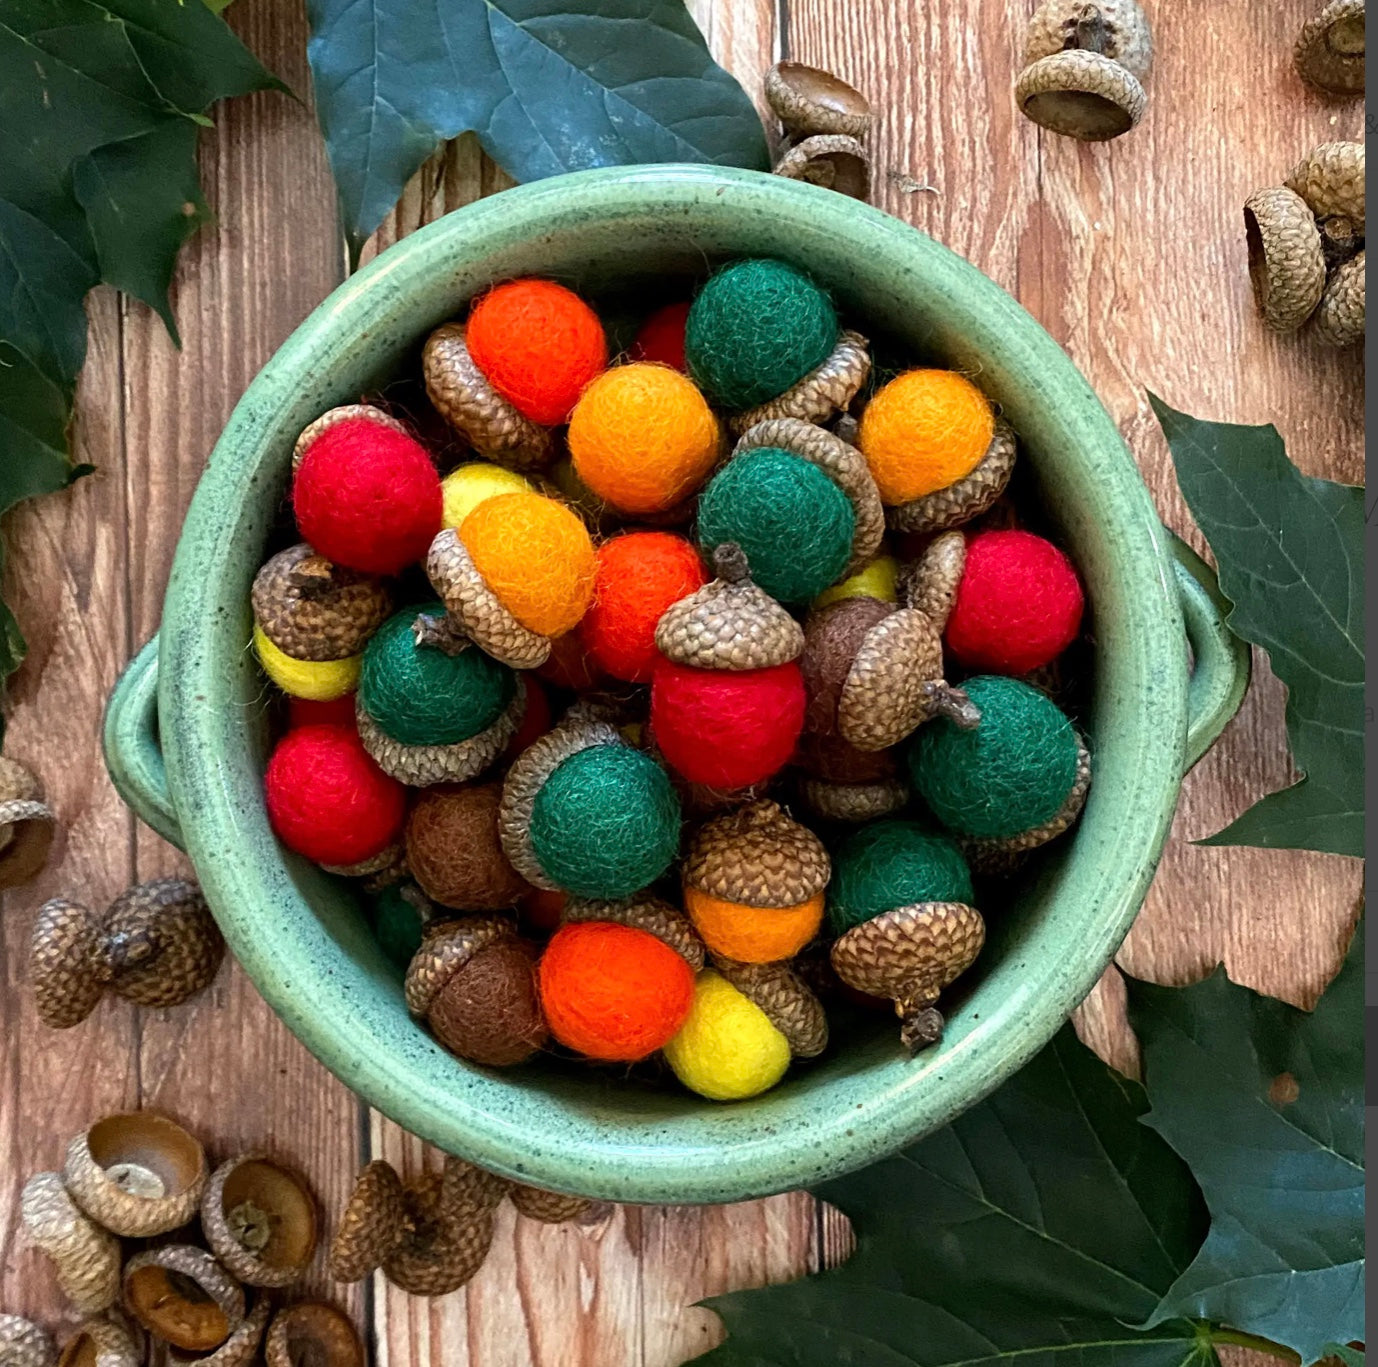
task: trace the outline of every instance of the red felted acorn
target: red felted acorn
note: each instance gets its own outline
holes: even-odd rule
[[[685,333],[691,301],[683,300],[665,305],[648,316],[637,333],[630,353],[634,360],[664,364],[686,374]]]

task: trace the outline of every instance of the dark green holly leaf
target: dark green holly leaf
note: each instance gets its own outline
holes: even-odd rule
[[[598,166],[665,161],[711,162],[765,169],[769,158],[760,119],[736,81],[714,63],[682,0],[447,0],[421,6],[409,0],[307,0],[312,37],[308,48],[319,116],[338,189],[344,229],[355,254],[398,198],[405,183],[442,141],[474,130],[486,152],[519,182]]]
[[[1288,459],[1277,429],[1203,422],[1178,412],[1149,396],[1170,445],[1182,493],[1217,560],[1221,588],[1234,607],[1226,621],[1238,636],[1267,650],[1274,671],[1288,689],[1286,720],[1293,759],[1305,777],[1295,785],[1261,799],[1225,829],[1201,843],[1311,849],[1362,857],[1364,800],[1363,489],[1302,476]]]
[[[709,1302],[728,1324],[729,1341],[700,1360],[708,1367],[949,1367],[1168,1367],[1216,1361],[1206,1329],[1185,1321],[1136,1330],[1195,1255],[1206,1223],[1199,1193],[1186,1166],[1139,1119],[1148,1106],[1141,1088],[1100,1063],[1067,1026],[1025,1070],[948,1126],[894,1158],[820,1188],[817,1193],[853,1218],[859,1243],[854,1257],[837,1269],[787,1285],[720,1297]]]
[[[1166,988],[1130,981],[1130,1018],[1142,1041],[1151,1112],[1145,1118],[1191,1166],[1211,1209],[1210,1233],[1196,1258],[1177,1280],[1147,1324],[1182,1316],[1205,1317],[1290,1347],[1308,1364],[1327,1354],[1331,1342],[1364,1340],[1364,1028],[1363,933],[1359,929],[1339,974],[1311,1014],[1231,983],[1219,969],[1211,978],[1186,988]]]

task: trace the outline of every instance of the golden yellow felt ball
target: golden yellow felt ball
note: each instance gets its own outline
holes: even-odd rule
[[[327,662],[303,661],[287,655],[270,640],[256,621],[253,632],[253,645],[264,670],[276,685],[291,696],[316,701],[332,701],[352,691],[357,687],[362,661],[362,654]]]
[[[815,599],[812,605],[813,609],[821,609],[835,602],[851,598],[870,598],[886,602],[897,602],[899,564],[893,556],[882,554],[873,558],[855,574],[826,590]]]
[[[693,1005],[683,1026],[662,1051],[678,1079],[689,1089],[711,1100],[740,1100],[765,1092],[782,1078],[791,1060],[790,1044],[763,1011],[713,969],[706,969],[698,975]]]
[[[460,465],[442,480],[442,521],[445,528],[458,528],[471,511],[487,499],[501,494],[534,491],[532,484],[519,473],[489,462],[473,461]]]

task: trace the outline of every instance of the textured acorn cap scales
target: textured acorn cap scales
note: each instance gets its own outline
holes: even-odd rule
[[[0,1314],[0,1367],[53,1367],[57,1356],[56,1348],[48,1332],[33,1322],[17,1315]]]
[[[28,973],[39,1018],[53,1029],[73,1028],[88,1017],[104,994],[106,976],[103,956],[104,936],[100,918],[85,906],[65,898],[52,898],[40,907],[31,934]]]
[[[264,1343],[264,1357],[267,1367],[366,1367],[367,1360],[361,1339],[349,1318],[336,1307],[323,1302],[303,1301],[291,1305],[277,1312],[269,1325]]]
[[[703,824],[691,838],[680,871],[684,883],[713,897],[744,906],[763,908],[793,907],[816,896],[828,885],[832,863],[820,839],[805,827],[789,818],[775,801],[759,800]]]
[[[739,437],[758,424],[773,419],[792,419],[811,424],[823,423],[847,408],[865,383],[870,372],[871,362],[867,339],[854,331],[843,329],[831,353],[816,367],[782,393],[764,403],[728,419],[729,430]]]
[[[1280,333],[1299,329],[1315,309],[1324,290],[1326,274],[1321,239],[1312,210],[1298,193],[1282,185],[1259,191],[1250,197],[1244,208],[1250,275],[1256,300],[1267,326]]]
[[[1153,55],[1152,35],[1145,13],[1137,0],[1097,0],[1093,5],[1081,0],[1045,0],[1031,19],[1024,54],[1025,66],[1057,53],[1078,48],[1097,51],[1126,68],[1133,76],[1143,79],[1149,72]]]
[[[523,472],[540,469],[550,464],[557,452],[553,434],[524,416],[495,389],[473,359],[465,340],[465,325],[457,322],[442,325],[431,334],[423,349],[422,368],[427,393],[436,411],[484,457]]]
[[[151,1334],[176,1348],[195,1353],[209,1352],[221,1345],[245,1318],[245,1292],[210,1253],[190,1245],[172,1244],[138,1254],[125,1265],[122,1282],[125,1307]]]
[[[854,137],[842,134],[816,134],[803,139],[787,150],[774,167],[774,173],[785,178],[800,180],[860,200],[868,199],[871,182],[870,159],[865,147]],[[834,409],[843,406],[834,404]]]
[[[516,936],[516,927],[509,916],[492,913],[429,923],[424,931],[422,947],[413,959],[404,980],[404,995],[408,1009],[414,1015],[425,1016],[447,981],[482,949],[503,939]]]
[[[903,533],[936,532],[955,527],[972,520],[988,510],[1006,490],[1014,467],[1017,450],[1016,436],[1008,424],[997,418],[990,445],[978,465],[964,478],[945,488],[906,503],[886,508],[886,519],[891,529]]]
[[[89,1219],[74,1202],[57,1172],[44,1172],[31,1177],[21,1193],[21,1219],[29,1240],[52,1260],[60,1287],[74,1309],[83,1314],[97,1314],[115,1303],[120,1287],[120,1248],[116,1238]]]
[[[205,1186],[201,1202],[201,1224],[208,1243],[225,1268],[242,1283],[257,1287],[283,1287],[298,1279],[312,1260],[317,1242],[316,1203],[301,1173],[260,1153],[248,1153],[228,1160],[217,1168]]]
[[[89,1217],[115,1234],[127,1237],[148,1237],[177,1229],[188,1223],[197,1211],[209,1172],[201,1142],[170,1118],[147,1110],[106,1116],[70,1140],[65,1157],[64,1180],[73,1199]]]
[[[1340,348],[1357,344],[1364,340],[1366,328],[1366,278],[1365,274],[1366,252],[1360,251],[1357,256],[1339,266],[1331,277],[1314,316],[1314,325],[1317,337],[1328,345]]]
[[[366,711],[361,701],[356,703],[356,718],[360,740],[371,757],[387,775],[410,787],[427,787],[442,783],[462,782],[480,775],[501,756],[516,733],[525,712],[527,694],[524,689],[518,689],[506,709],[489,727],[466,740],[452,744],[408,745],[386,734]]]
[[[860,139],[869,132],[872,120],[871,104],[861,92],[831,72],[795,61],[781,61],[769,68],[764,79],[764,90],[767,101],[786,131],[793,135],[840,134]]]
[[[142,1357],[140,1346],[127,1323],[108,1316],[99,1316],[84,1321],[65,1342],[58,1357],[56,1367],[139,1367]],[[4,1353],[0,1350],[0,1365],[5,1363]]]
[[[359,1172],[346,1206],[338,1221],[327,1259],[327,1270],[334,1281],[355,1282],[371,1274],[380,1264],[399,1237],[406,1218],[403,1184],[395,1169],[385,1160],[373,1160]]]
[[[1022,69],[1014,90],[1020,110],[1030,119],[1053,132],[1085,141],[1108,141],[1134,129],[1142,119],[1147,107],[1147,97],[1138,79],[1122,65],[1094,51],[1074,49],[1044,57]]]
[[[1307,83],[1327,93],[1345,95],[1361,93],[1365,87],[1365,0],[1331,0],[1303,26],[1294,48],[1294,61],[1297,71]]]
[[[763,1011],[788,1042],[793,1056],[801,1058],[814,1058],[825,1049],[828,1041],[828,1025],[826,1015],[816,995],[786,963],[743,963],[714,956],[713,966],[728,982]]]
[[[852,824],[863,823],[900,810],[910,798],[910,789],[899,779],[883,780],[871,783],[843,783],[807,776],[799,781],[799,796],[806,807],[815,815],[825,820]]]
[[[1355,141],[1337,141],[1320,145],[1299,163],[1285,182],[1286,187],[1301,196],[1317,219],[1341,218],[1349,220],[1361,235],[1365,224],[1366,149],[1364,143]]]
[[[292,464],[293,472],[298,468],[309,446],[326,431],[341,422],[360,419],[373,422],[392,431],[410,435],[409,427],[377,406],[361,403],[338,406],[327,411],[303,429],[294,446]]]
[[[272,643],[293,659],[320,662],[342,660],[358,654],[392,610],[391,596],[380,579],[334,565],[301,542],[272,556],[257,573],[251,591],[251,606],[256,621]]]
[[[0,757],[0,889],[16,887],[34,877],[46,862],[54,831],[54,815],[43,799],[42,785],[26,767],[13,760]]]
[[[830,952],[830,962],[841,980],[862,993],[892,999],[901,1021],[901,1041],[911,1054],[942,1039],[943,1019],[936,1006],[940,993],[974,962],[985,940],[984,921],[976,909],[963,903],[930,902],[898,907],[852,928],[836,940]]]
[[[518,1183],[512,1181],[508,1186],[508,1194],[513,1204],[520,1214],[530,1219],[552,1224],[565,1223],[578,1218],[593,1208],[595,1203],[587,1198],[568,1195]]]
[[[689,918],[681,911],[661,899],[648,894],[621,901],[569,898],[561,914],[562,923],[595,921],[615,923],[644,930],[658,938],[682,957],[696,972],[703,967],[706,955],[703,943]]]

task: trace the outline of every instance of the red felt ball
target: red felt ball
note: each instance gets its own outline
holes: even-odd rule
[[[945,632],[946,642],[956,660],[969,669],[1009,675],[1023,675],[1048,663],[1072,642],[1079,630],[1084,606],[1083,592],[1075,570],[1065,554],[1045,538],[1020,530],[995,530],[978,533],[968,541],[964,570]]]
[[[652,684],[650,719],[653,738],[668,763],[690,782],[727,791],[763,782],[789,762],[802,730],[807,699],[802,673],[794,662],[762,670],[737,672],[706,670],[680,665],[663,658],[656,664]]]
[[[329,427],[309,445],[294,478],[292,498],[300,534],[319,554],[339,565],[369,573],[391,575],[424,558],[433,538],[441,528],[442,498],[439,476],[426,450],[410,436],[367,419],[347,419]]]
[[[706,585],[707,575],[698,552],[685,538],[668,532],[641,531],[615,536],[598,549],[593,603],[579,625],[585,649],[594,662],[614,678],[636,683],[649,683],[658,657],[654,641],[657,622],[669,606]]]
[[[564,925],[551,937],[539,964],[539,985],[543,1010],[553,1036],[567,1047],[597,1060],[627,1062],[642,1059],[668,1042],[679,1031],[694,1001],[695,975],[687,962],[665,943],[645,930],[608,922],[589,921]]]
[[[288,730],[310,725],[341,725],[353,730],[356,725],[356,700],[354,692],[350,692],[339,698],[325,701],[289,696],[288,701]]]
[[[550,653],[546,661],[535,671],[541,679],[559,688],[581,693],[595,689],[606,681],[602,671],[586,650],[581,633],[577,630],[572,630],[552,640]]]
[[[602,325],[593,309],[574,292],[554,282],[540,279],[522,279],[493,287],[473,305],[466,327],[465,343],[473,359],[496,390],[529,420],[548,427],[566,422],[583,388],[607,366],[607,344]]]
[[[691,302],[686,300],[666,305],[652,313],[643,323],[634,340],[631,350],[631,358],[636,361],[657,362],[687,373],[685,349],[685,331]]]
[[[322,864],[351,865],[371,858],[399,839],[406,811],[406,788],[377,767],[353,729],[334,725],[309,725],[288,732],[276,745],[265,772],[265,800],[270,823],[276,835],[290,850]]]
[[[505,752],[509,758],[514,758],[525,750],[531,743],[551,729],[552,713],[546,692],[529,671],[522,671],[519,675],[519,682],[525,693],[525,708],[522,719]]]

